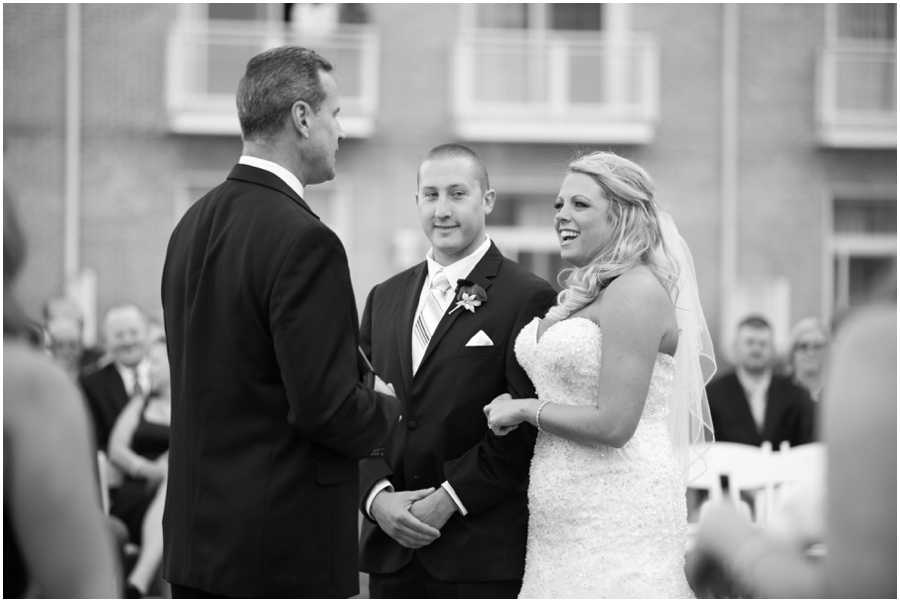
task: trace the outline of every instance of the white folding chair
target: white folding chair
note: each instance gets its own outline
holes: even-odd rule
[[[101,450],[97,450],[97,467],[102,508],[105,516],[108,516],[110,510],[109,487],[109,463],[106,454]]]

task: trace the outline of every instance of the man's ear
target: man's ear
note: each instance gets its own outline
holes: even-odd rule
[[[491,213],[493,209],[496,198],[496,194],[495,190],[491,189],[485,193],[483,198],[484,204],[484,212],[486,216]]]
[[[290,114],[293,127],[299,132],[302,137],[309,138],[310,118],[312,111],[310,105],[304,101],[298,100],[292,105]]]

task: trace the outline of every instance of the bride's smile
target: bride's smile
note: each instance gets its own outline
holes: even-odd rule
[[[564,179],[559,195],[554,203],[555,212],[554,223],[560,246],[561,257],[566,261],[577,266],[582,265],[596,255],[608,238],[609,225],[607,219],[610,202],[604,195],[602,189],[591,177],[581,173],[571,173]]]

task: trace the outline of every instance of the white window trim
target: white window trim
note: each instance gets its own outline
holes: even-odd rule
[[[824,198],[827,209],[823,213],[822,221],[824,242],[822,268],[823,279],[822,300],[823,316],[832,316],[838,308],[846,308],[849,303],[849,262],[852,257],[871,257],[888,258],[897,256],[898,247],[896,234],[886,233],[861,234],[853,233],[836,233],[834,227],[835,200],[840,199],[851,202],[854,200],[871,201],[897,202],[896,189],[891,187],[875,186],[851,186],[838,188]],[[835,269],[835,259],[839,264]]]

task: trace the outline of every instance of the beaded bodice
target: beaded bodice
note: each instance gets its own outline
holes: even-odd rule
[[[675,359],[658,353],[641,418],[632,438],[622,448],[583,445],[543,431],[538,436],[530,472],[528,545],[525,576],[520,597],[556,598],[561,597],[691,597],[683,572],[686,526],[685,490],[669,438],[667,424],[668,402],[673,386]],[[598,392],[602,350],[602,329],[589,319],[575,317],[553,324],[537,340],[538,318],[522,329],[514,345],[517,358],[532,380],[540,399],[568,405],[603,404]]]

